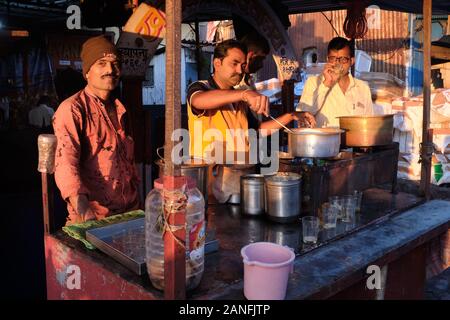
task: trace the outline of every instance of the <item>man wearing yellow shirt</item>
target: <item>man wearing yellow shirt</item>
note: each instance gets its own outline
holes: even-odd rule
[[[370,89],[366,82],[354,78],[349,72],[351,67],[355,61],[353,48],[347,39],[340,37],[336,37],[329,42],[327,62],[321,75],[309,77],[305,84],[303,92],[298,106],[296,111],[309,111],[316,117],[317,127],[339,127],[339,122],[338,117],[352,115],[373,115],[373,107]]]
[[[249,142],[246,136],[248,129],[261,130],[259,129],[276,130],[282,127],[274,121],[258,122],[248,109],[259,115],[269,115],[269,101],[267,97],[251,89],[236,90],[233,87],[240,83],[246,71],[247,57],[247,49],[245,45],[235,40],[226,40],[216,46],[213,59],[214,73],[207,81],[197,81],[189,86],[187,94],[188,118],[190,141],[190,154],[194,156],[211,158],[211,154],[218,151],[216,147],[223,143],[221,148],[224,153],[228,151],[240,154],[249,152]],[[285,125],[294,120],[303,120],[304,115],[297,112],[281,115],[278,120]],[[235,140],[225,138],[234,136]],[[217,154],[213,159],[218,160]],[[217,144],[212,144],[214,139]],[[238,156],[234,158],[244,159]],[[218,136],[223,140],[219,141]]]
[[[232,88],[241,81],[245,71],[247,50],[246,46],[235,40],[226,40],[215,47],[213,60],[214,74],[206,81],[198,81],[191,84],[188,89],[187,98],[188,119],[191,156],[210,159],[217,164],[227,165],[246,164],[253,163],[250,156],[255,154],[256,145],[250,144],[251,138],[251,133],[249,129],[253,129],[253,137],[257,139],[257,132],[262,129],[275,130],[282,127],[274,121],[258,122],[249,110],[253,111],[254,113],[267,116],[269,112],[269,101],[267,97],[251,89],[237,90]],[[219,175],[213,179],[210,174],[210,181],[212,185],[212,193],[219,202],[228,202],[232,194],[239,194],[239,173],[223,177]],[[300,120],[301,114],[296,112],[289,114],[285,114],[278,118],[281,123],[286,124],[294,120]]]

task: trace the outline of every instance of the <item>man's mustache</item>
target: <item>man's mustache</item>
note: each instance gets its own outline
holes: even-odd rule
[[[119,77],[115,74],[105,74],[107,75],[102,75],[101,77],[102,79],[106,77],[110,77],[115,79]]]

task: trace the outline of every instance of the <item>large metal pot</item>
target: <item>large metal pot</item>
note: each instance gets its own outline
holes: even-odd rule
[[[295,157],[310,157],[314,158],[316,157],[323,158],[334,157],[338,155],[341,141],[341,135],[344,131],[338,128],[299,128],[295,129],[292,129],[292,133],[288,132],[288,153]]]
[[[203,159],[194,158],[190,158],[183,161],[181,165],[181,175],[191,177],[195,179],[197,183],[197,188],[201,191],[203,195],[205,200],[205,204],[209,203],[208,202],[208,169],[211,163]],[[164,161],[161,159],[155,161],[159,168],[159,177],[162,177],[164,173]]]
[[[280,172],[274,175],[265,177],[265,194],[266,212],[269,219],[278,222],[288,222],[295,221],[300,216],[301,210],[301,177],[299,174],[288,172]]]
[[[384,145],[392,144],[393,138],[393,114],[388,115],[370,116],[345,116],[339,117],[340,128],[346,131],[343,138],[343,144],[349,147],[366,147]]]

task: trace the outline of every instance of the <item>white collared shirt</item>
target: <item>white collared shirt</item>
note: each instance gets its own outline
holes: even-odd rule
[[[339,121],[338,117],[352,115],[374,115],[370,89],[366,82],[358,79],[353,78],[349,73],[350,83],[345,93],[342,90],[338,84],[337,84],[330,89],[323,84],[323,76],[312,76],[307,79],[299,104],[296,109],[299,111],[308,111],[315,115],[317,123],[317,127],[339,127]],[[323,106],[319,113],[315,114],[323,104]]]

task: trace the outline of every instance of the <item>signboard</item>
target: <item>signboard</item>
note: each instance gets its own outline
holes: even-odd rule
[[[153,56],[158,46],[165,35],[165,24],[166,26],[165,14],[160,10],[142,2],[137,9],[129,19],[124,27],[116,46],[121,54],[122,58],[122,77],[144,77],[148,66],[149,61]]]

